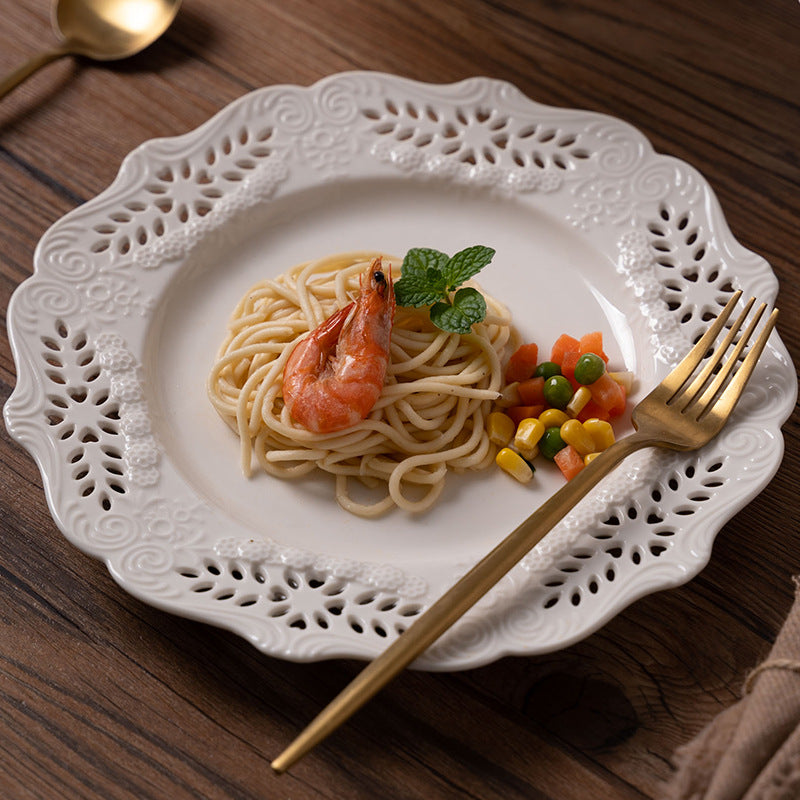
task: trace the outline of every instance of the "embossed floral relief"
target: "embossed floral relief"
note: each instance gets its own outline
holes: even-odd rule
[[[152,434],[143,387],[139,375],[139,366],[134,356],[126,348],[122,337],[114,333],[103,333],[96,337],[95,344],[103,370],[108,377],[109,395],[117,404],[119,421],[118,427],[123,436],[122,458],[126,466],[126,477],[132,484],[143,487],[154,486],[159,480],[158,464],[160,457],[157,442]]]

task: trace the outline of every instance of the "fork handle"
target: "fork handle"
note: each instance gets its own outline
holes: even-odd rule
[[[546,501],[438,599],[391,645],[362,670],[318,715],[283,753],[270,764],[275,772],[282,773],[335,730],[443,634],[517,563],[606,475],[624,459],[637,450],[655,444],[652,438],[639,432],[635,432],[610,446]]]

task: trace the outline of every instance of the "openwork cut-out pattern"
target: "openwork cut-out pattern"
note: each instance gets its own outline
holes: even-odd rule
[[[270,143],[274,130],[269,126],[250,127],[243,125],[233,132],[224,132],[203,144],[202,152],[193,152],[160,166],[150,174],[136,200],[128,200],[109,210],[91,228],[95,235],[90,245],[93,254],[107,254],[108,259],[126,258],[145,247],[159,249],[158,243],[176,229],[194,225],[226,201],[244,183],[252,178],[274,153]],[[188,183],[198,187],[193,198],[187,199],[184,192],[175,190]]]
[[[730,271],[716,245],[703,225],[694,209],[690,208],[677,212],[663,204],[659,210],[659,217],[649,222],[647,226],[650,247],[654,252],[654,261],[658,277],[665,290],[663,297],[670,312],[677,318],[681,325],[696,324],[706,325],[726,303],[734,291]]]
[[[362,115],[372,123],[370,129],[380,137],[372,151],[382,160],[394,163],[402,170],[424,172],[461,180],[500,185],[519,191],[556,191],[562,184],[561,172],[573,169],[591,153],[580,145],[581,132],[578,126],[562,128],[515,119],[507,113],[489,105],[457,106],[451,109],[443,109],[432,103],[422,105],[389,97],[381,105],[362,109]]]
[[[636,501],[610,508],[602,523],[588,533],[584,547],[577,547],[563,556],[553,570],[541,577],[543,588],[541,601],[543,609],[552,609],[560,603],[568,602],[575,608],[610,589],[614,582],[627,579],[631,571],[661,557],[675,545],[675,536],[679,537],[688,517],[702,515],[704,506],[730,479],[723,470],[727,456],[705,453],[687,462],[676,463],[661,477],[648,486],[649,495],[638,494]],[[626,536],[625,526],[626,520],[637,521],[646,531],[644,536],[633,538]]]
[[[47,402],[44,409],[46,422],[59,444],[77,495],[84,501],[98,504],[101,510],[108,511],[113,507],[115,498],[128,492],[122,457],[123,441],[120,430],[119,403],[111,395],[108,381],[102,379],[102,368],[96,349],[90,345],[86,331],[71,329],[64,321],[58,321],[50,334],[41,335],[41,357],[45,364],[44,373],[48,382]]]
[[[205,560],[200,568],[178,567],[178,573],[203,603],[232,605],[247,610],[247,614],[271,619],[291,629],[334,633],[339,632],[386,640],[401,634],[422,609],[420,603],[401,599],[398,593],[368,588],[355,595],[347,591],[348,581],[321,572],[253,563],[245,560],[218,560]]]
[[[85,330],[73,330],[67,323],[58,320],[51,335],[41,335],[41,356],[44,362],[48,389],[44,415],[65,461],[70,465],[70,477],[77,485],[77,494],[99,504],[101,512],[110,512],[115,506],[115,499],[130,492],[132,485],[151,486],[158,481],[158,449],[152,434],[136,361],[117,334],[101,334],[92,342]]]

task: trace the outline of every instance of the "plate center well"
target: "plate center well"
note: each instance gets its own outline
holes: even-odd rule
[[[646,385],[644,370],[652,370],[621,309],[622,280],[607,257],[589,245],[577,232],[522,199],[499,197],[488,190],[426,181],[377,180],[328,185],[274,199],[235,245],[223,249],[198,247],[164,293],[147,336],[144,364],[156,435],[169,459],[199,496],[256,539],[268,537],[284,544],[365,561],[394,564],[429,576],[474,562],[523,519],[563,482],[553,465],[543,464],[532,483],[524,487],[494,468],[479,474],[451,475],[435,508],[414,517],[396,509],[378,520],[363,520],[341,509],[335,501],[333,478],[325,474],[286,482],[256,471],[248,480],[240,473],[238,440],[214,410],[206,395],[205,381],[223,337],[228,316],[249,287],[300,262],[341,251],[371,249],[401,256],[411,247],[426,246],[452,253],[476,243],[494,247],[498,254],[477,278],[485,289],[510,307],[515,324],[525,340],[536,341],[545,353],[559,334],[603,330],[607,349],[616,366],[635,370]],[[232,534],[219,529],[216,539]]]

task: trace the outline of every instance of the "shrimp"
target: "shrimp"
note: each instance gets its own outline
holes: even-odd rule
[[[287,408],[295,421],[313,433],[330,433],[350,427],[366,417],[375,404],[382,390],[389,360],[389,350],[395,303],[391,273],[387,277],[378,256],[361,279],[361,291],[357,299],[331,316],[295,346],[284,368],[282,393]]]

